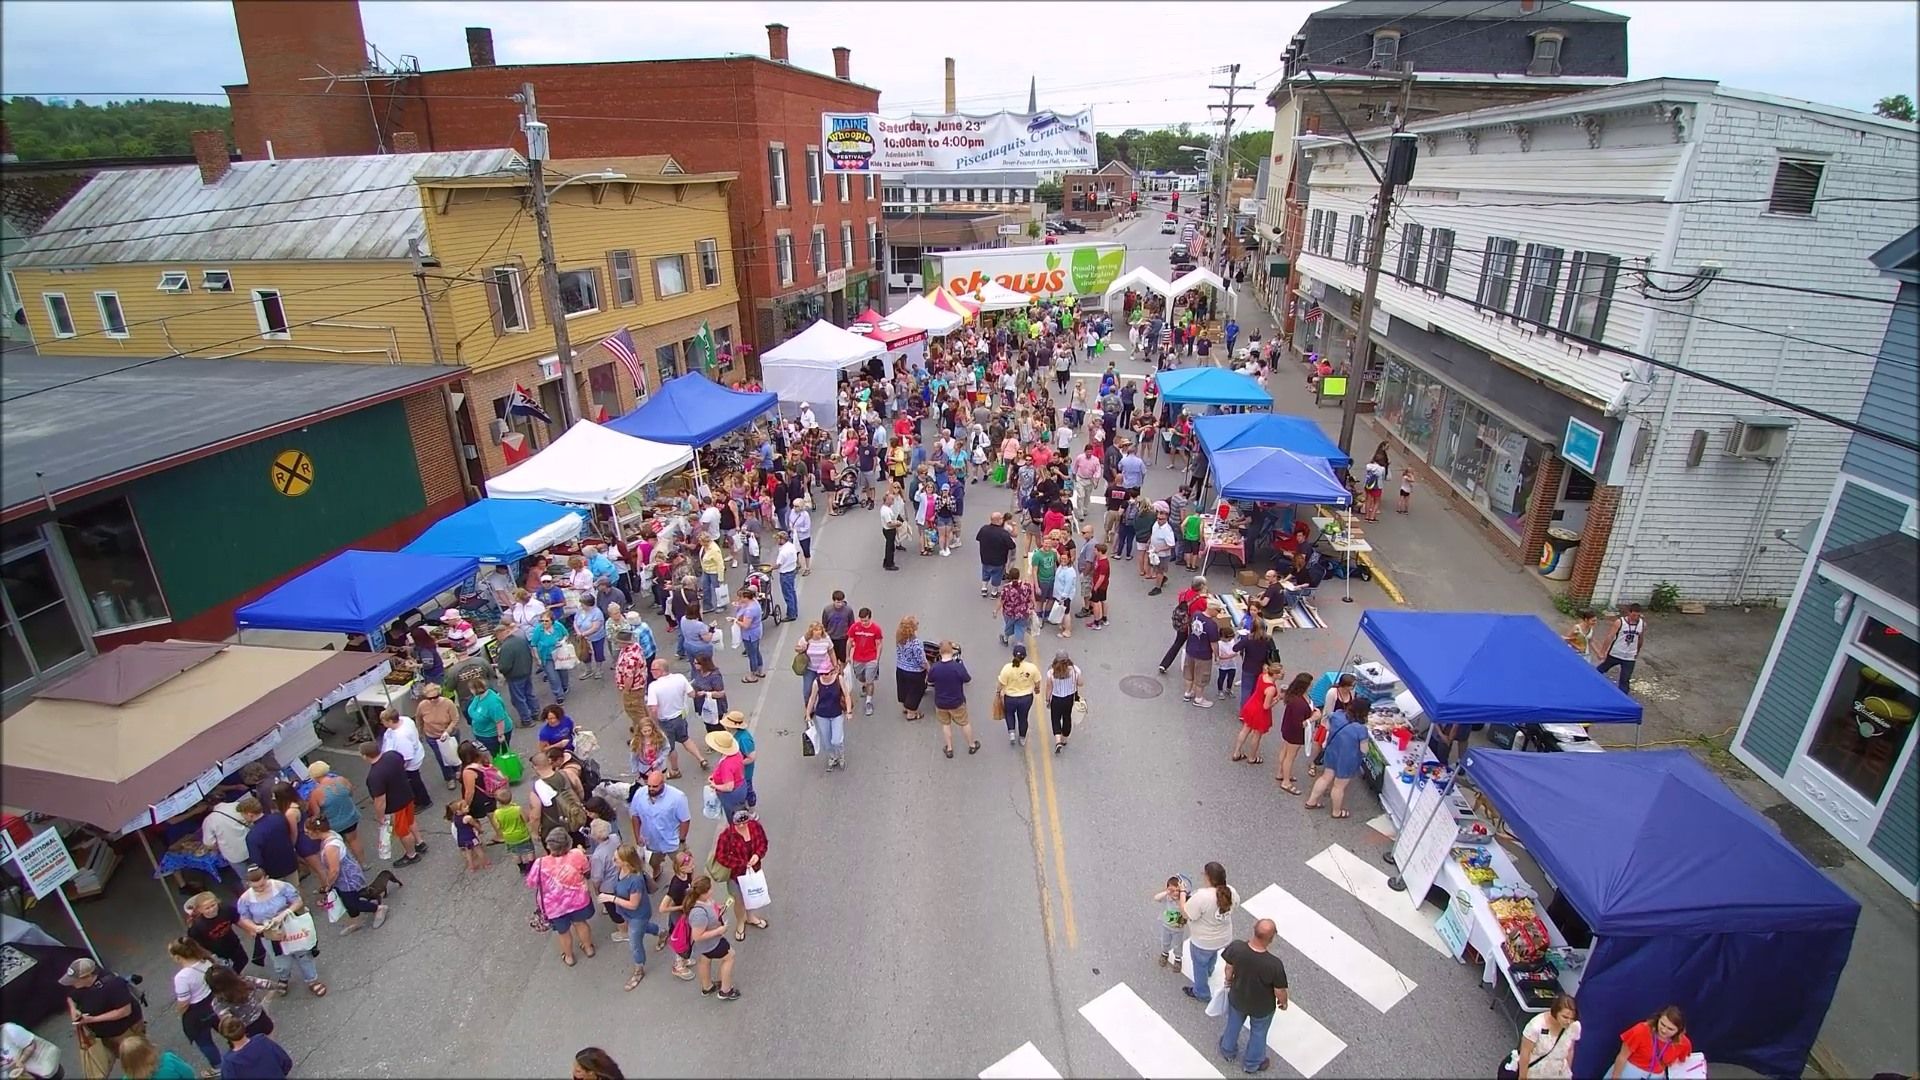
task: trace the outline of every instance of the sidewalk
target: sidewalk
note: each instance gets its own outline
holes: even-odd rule
[[[1715,609],[1704,615],[1650,615],[1649,648],[1633,680],[1634,695],[1644,706],[1645,720],[1636,733],[1598,732],[1598,738],[1613,748],[1685,746],[1713,768],[1742,798],[1777,825],[1786,839],[1862,903],[1853,949],[1814,1052],[1814,1071],[1831,1077],[1868,1075],[1885,1070],[1911,1076],[1920,1065],[1920,1032],[1909,1022],[1887,1023],[1887,1004],[1920,998],[1920,921],[1913,906],[1726,749],[1783,615],[1779,608]],[[1409,515],[1394,514],[1387,499],[1379,521],[1366,524],[1373,562],[1412,608],[1426,610],[1484,610],[1534,613],[1558,629],[1567,619],[1555,610],[1549,588],[1531,567],[1517,564],[1487,542],[1477,522],[1470,521],[1441,494],[1416,486]],[[1289,358],[1267,377],[1277,412],[1313,417],[1336,440],[1341,412],[1335,405],[1316,406],[1297,358]],[[1257,327],[1265,340],[1275,333],[1272,320],[1249,291],[1239,307],[1242,340]],[[1351,450],[1356,458],[1368,456],[1382,435],[1365,414],[1358,418]]]

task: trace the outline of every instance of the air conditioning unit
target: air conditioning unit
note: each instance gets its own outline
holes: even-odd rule
[[[1750,415],[1735,417],[1723,448],[1726,455],[1734,458],[1773,461],[1780,458],[1784,453],[1788,434],[1792,426],[1792,421],[1781,417]]]

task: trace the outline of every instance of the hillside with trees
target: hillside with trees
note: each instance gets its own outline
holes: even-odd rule
[[[0,109],[13,150],[21,161],[36,161],[126,157],[181,156],[192,154],[190,134],[195,130],[217,129],[230,132],[230,118],[227,106],[159,100],[137,100],[96,105],[81,102],[57,106],[35,98],[13,97]]]
[[[1096,137],[1100,163],[1119,159],[1138,170],[1185,173],[1205,170],[1205,158],[1190,151],[1181,150],[1180,146],[1213,146],[1218,139],[1214,133],[1183,124],[1175,127],[1150,131],[1134,128],[1116,134],[1097,132]],[[1243,131],[1233,137],[1233,147],[1236,170],[1239,175],[1253,176],[1260,160],[1271,153],[1272,130],[1268,128]]]

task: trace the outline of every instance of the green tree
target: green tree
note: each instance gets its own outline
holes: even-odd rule
[[[1050,181],[1042,181],[1035,187],[1035,194],[1045,205],[1049,211],[1059,211],[1063,205],[1063,198],[1061,186],[1058,182]]]
[[[224,106],[157,100],[137,100],[94,105],[82,102],[60,108],[37,99],[15,96],[0,106],[16,154],[24,161],[108,157],[185,156],[192,154],[191,133],[198,130],[231,131],[230,111]]]
[[[1897,94],[1882,98],[1874,105],[1874,113],[1879,116],[1913,123],[1916,117],[1915,102],[1906,94]]]
[[[1255,175],[1260,162],[1272,156],[1272,129],[1255,129],[1236,134],[1232,141],[1236,170],[1242,175]]]

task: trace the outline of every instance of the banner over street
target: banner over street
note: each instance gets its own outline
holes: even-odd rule
[[[1003,112],[980,115],[956,114],[915,114],[901,119],[866,113],[822,113],[822,138],[826,171],[833,173],[981,172],[986,171],[1084,169],[1091,172],[1098,164],[1091,110],[1070,114],[1043,111],[1035,114]]]

